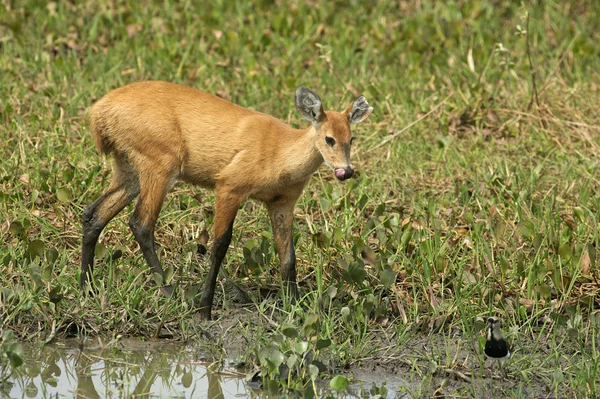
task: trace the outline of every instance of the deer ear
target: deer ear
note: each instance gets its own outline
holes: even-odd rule
[[[309,121],[315,125],[324,121],[325,117],[321,101],[318,95],[305,86],[299,86],[296,91],[295,98],[295,104],[297,109],[303,118]]]
[[[373,108],[369,105],[363,96],[359,96],[353,103],[348,106],[344,112],[347,116],[350,122],[354,124],[359,123],[363,121],[373,112]]]

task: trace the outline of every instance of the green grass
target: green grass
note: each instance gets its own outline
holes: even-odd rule
[[[367,6],[355,1],[299,2],[276,6],[268,2],[214,1],[202,6],[189,2],[47,2],[25,0],[0,4],[0,261],[0,321],[22,339],[41,340],[74,333],[153,336],[160,333],[201,340],[203,325],[195,321],[195,300],[207,271],[207,260],[198,254],[200,232],[212,226],[214,193],[178,183],[168,197],[156,229],[163,267],[172,268],[179,293],[173,301],[161,298],[127,225],[131,206],[109,224],[102,236],[95,276],[104,286],[97,297],[81,298],[78,288],[82,210],[106,188],[110,169],[93,147],[85,110],[109,90],[136,80],[161,79],[196,87],[304,127],[292,104],[295,87],[304,84],[318,92],[327,108],[341,110],[358,94],[364,94],[376,112],[353,131],[358,138],[352,160],[360,175],[342,185],[324,167],[316,174],[297,205],[295,229],[299,277],[306,296],[303,307],[258,298],[258,322],[268,326],[251,345],[259,348],[270,339],[268,331],[285,322],[302,326],[308,313],[319,314],[319,337],[334,341],[321,355],[337,367],[364,363],[369,359],[389,359],[419,381],[421,394],[432,394],[449,374],[441,369],[467,370],[474,382],[445,386],[445,392],[479,397],[491,381],[481,353],[481,318],[498,314],[516,350],[502,395],[519,396],[518,387],[533,386],[542,395],[596,397],[599,389],[598,212],[599,207],[600,91],[600,3],[593,1],[547,1],[540,5],[471,0],[442,2],[385,2]],[[241,209],[224,268],[237,281],[255,291],[258,286],[279,285],[279,271],[265,210],[249,201]],[[235,306],[231,293],[217,299],[217,315],[225,316]],[[436,348],[414,349],[419,338]],[[117,248],[123,252],[121,259],[109,260]],[[452,337],[460,333],[459,351]],[[538,89],[536,102],[531,65]]]

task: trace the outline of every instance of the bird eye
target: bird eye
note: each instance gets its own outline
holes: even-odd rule
[[[351,146],[353,144],[356,138],[357,137],[351,137],[350,142]]]
[[[335,144],[335,139],[333,137],[327,136],[325,138],[326,143],[330,146],[333,147]]]

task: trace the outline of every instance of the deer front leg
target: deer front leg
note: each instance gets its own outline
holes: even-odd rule
[[[224,259],[231,241],[233,224],[239,207],[242,201],[242,197],[234,194],[225,187],[217,187],[217,194],[214,230],[215,236],[211,258],[211,266],[207,278],[204,291],[200,301],[200,313],[203,319],[210,320],[217,279],[220,267]]]
[[[298,299],[298,291],[296,279],[296,260],[293,243],[292,229],[293,221],[293,212],[296,199],[279,199],[266,203],[272,224],[274,239],[281,265],[282,278],[289,294],[294,299]]]

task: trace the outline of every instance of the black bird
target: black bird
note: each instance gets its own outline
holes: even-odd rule
[[[484,350],[486,356],[500,361],[502,366],[505,360],[509,358],[511,354],[509,346],[507,342],[503,337],[500,328],[500,320],[494,317],[489,317],[488,320],[485,349]]]

